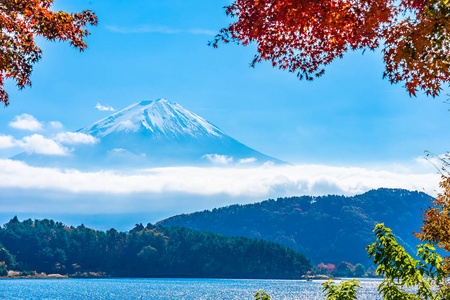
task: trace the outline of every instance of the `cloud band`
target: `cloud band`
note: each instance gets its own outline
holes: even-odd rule
[[[365,192],[370,189],[383,187],[394,188],[401,188],[424,191],[431,194],[437,189],[440,175],[432,173],[421,174],[399,173],[351,167],[335,167],[319,165],[307,165],[274,167],[228,168],[171,167],[142,170],[127,174],[115,171],[84,172],[76,170],[63,170],[52,168],[44,168],[32,167],[21,162],[10,160],[0,160],[0,187],[6,188],[29,189],[43,189],[65,191],[71,193],[92,193],[115,194],[149,193],[153,194],[180,193],[205,196],[226,195],[233,197],[249,196],[263,199],[269,197],[275,197],[307,194],[312,195],[335,194],[352,195]]]

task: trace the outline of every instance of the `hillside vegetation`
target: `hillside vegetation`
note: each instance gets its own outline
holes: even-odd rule
[[[284,278],[295,279],[306,273],[310,268],[309,260],[303,255],[276,243],[241,237],[226,237],[219,234],[203,232],[177,227],[165,227],[139,224],[128,233],[119,232],[112,228],[106,232],[90,229],[82,225],[77,227],[68,227],[61,223],[46,219],[42,220],[26,220],[21,222],[16,217],[0,228],[0,276],[4,276],[7,270],[30,271],[65,274],[76,276],[89,276],[90,272],[108,276],[145,277],[204,277],[227,278]]]
[[[183,226],[191,229],[214,232],[230,236],[242,236],[267,240],[280,243],[306,255],[315,265],[321,262],[339,264],[342,260],[353,264],[362,263],[367,266],[371,265],[365,249],[374,239],[372,231],[377,223],[384,223],[395,232],[399,241],[410,253],[415,253],[415,245],[420,243],[413,235],[413,231],[420,231],[422,209],[428,207],[431,197],[421,192],[414,192],[401,189],[378,189],[351,197],[331,195],[320,197],[303,196],[299,197],[280,198],[247,205],[234,205],[217,209],[172,217],[157,223],[164,226]]]

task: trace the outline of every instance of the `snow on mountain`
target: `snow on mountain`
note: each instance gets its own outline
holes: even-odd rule
[[[92,126],[81,129],[80,132],[100,138],[108,135],[108,134],[121,132],[130,133],[149,131],[152,133],[153,138],[158,138],[162,137],[171,138],[186,138],[186,136],[197,137],[202,136],[219,137],[225,134],[222,131],[199,116],[185,109],[177,103],[170,102],[164,99],[159,99],[155,101],[143,101],[132,105],[112,115],[93,124]]]
[[[89,144],[71,145],[71,154],[64,157],[57,157],[26,153],[18,154],[13,159],[22,160],[33,165],[55,166],[82,169],[151,167],[160,166],[185,165],[193,166],[200,165],[258,165],[266,163],[284,163],[279,160],[265,155],[244,145],[226,134],[217,127],[179,105],[164,99],[160,99],[153,101],[143,101],[132,105],[90,125],[75,132],[92,137],[98,142]]]

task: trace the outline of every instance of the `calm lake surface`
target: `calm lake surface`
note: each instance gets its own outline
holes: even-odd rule
[[[224,279],[134,279],[122,278],[120,279],[54,279],[48,280],[30,279],[0,280],[0,299],[25,299],[29,300],[58,299],[70,300],[81,299],[200,299],[208,300],[213,299],[252,299],[256,291],[263,290],[270,295],[272,300],[285,299],[323,299],[320,283],[324,282],[318,280],[313,282],[282,280],[246,280]],[[377,294],[376,289],[381,279],[361,279],[362,289],[358,291],[358,299],[382,299]]]

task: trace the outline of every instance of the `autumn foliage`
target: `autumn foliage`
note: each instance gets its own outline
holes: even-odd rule
[[[90,34],[85,28],[88,25],[97,25],[97,18],[95,14],[89,10],[78,13],[56,12],[50,10],[53,0],[0,0],[0,25],[1,29],[0,38],[0,101],[7,105],[9,104],[8,95],[3,88],[5,80],[9,78],[15,80],[19,89],[31,84],[30,77],[34,64],[40,60],[42,51],[35,43],[35,36],[41,36],[51,41],[70,41],[70,44],[81,51],[87,47],[83,39]]]
[[[421,89],[428,95],[437,96],[442,89],[442,85],[450,83],[450,72],[449,68],[450,54],[449,50],[450,10],[449,0],[272,0],[235,0],[233,4],[225,8],[228,15],[237,20],[227,28],[222,29],[211,43],[216,48],[220,41],[227,43],[232,42],[244,45],[254,42],[257,46],[257,52],[251,64],[252,66],[261,61],[271,61],[273,66],[293,72],[301,79],[311,80],[324,74],[324,67],[349,50],[382,48],[386,68],[383,75],[393,83],[404,82],[410,95],[416,95],[417,90]]]
[[[433,205],[423,212],[423,224],[420,232],[415,235],[423,241],[435,244],[447,252],[450,252],[450,174],[443,174],[440,184],[440,188],[443,190],[436,198],[432,200]],[[445,265],[445,271],[450,274],[450,257],[448,256],[444,259]]]

